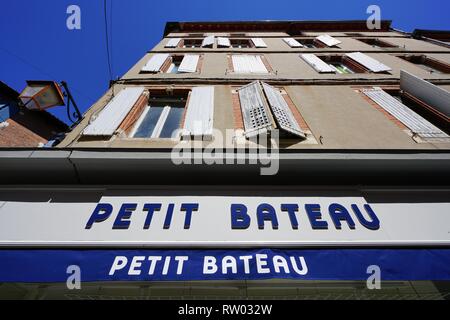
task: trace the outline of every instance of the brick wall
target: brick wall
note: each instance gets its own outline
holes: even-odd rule
[[[38,135],[24,126],[10,118],[6,121],[10,124],[8,126],[0,129],[0,147],[37,147],[41,143],[45,144],[48,140]]]

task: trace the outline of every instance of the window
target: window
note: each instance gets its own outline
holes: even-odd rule
[[[181,122],[184,112],[186,103],[186,99],[183,97],[173,98],[175,97],[151,97],[149,101],[148,105],[143,112],[140,118],[137,122],[131,136],[135,138],[171,138],[175,131],[180,128]]]
[[[177,74],[181,63],[183,58],[183,56],[181,55],[175,55],[177,56],[173,56],[169,57],[171,58],[170,64],[165,72],[166,73],[168,73]]]
[[[243,126],[245,131],[245,137],[250,138],[265,133],[269,133],[274,129],[279,128],[282,134],[288,137],[294,137],[302,139],[306,139],[306,134],[300,126],[294,113],[280,90],[265,83],[260,81],[256,81],[237,89],[238,98],[240,106]]]
[[[347,53],[344,55],[320,55],[320,56],[313,54],[301,54],[300,57],[318,72],[321,73],[340,73],[340,74],[373,72],[376,73],[387,73],[391,68],[381,63],[377,60],[367,55],[357,52]]]
[[[272,71],[266,59],[263,55],[247,55],[241,54],[243,55],[234,55],[228,56],[228,62],[230,70],[233,72],[241,74],[266,74]]]
[[[297,38],[294,40],[296,40],[302,45],[307,48],[322,48],[326,46],[324,45],[313,38]]]
[[[174,48],[178,47],[179,44],[181,40],[181,38],[172,38],[168,40],[165,45],[166,48]]]
[[[397,48],[399,47],[395,45],[385,41],[383,41],[377,38],[360,38],[356,39],[367,44],[375,48]]]
[[[233,38],[235,39],[230,39],[230,43],[232,48],[251,48],[253,47],[253,43],[249,40],[251,39],[239,39]]]
[[[446,142],[450,142],[448,123],[443,125],[435,121],[436,118],[430,115],[424,107],[424,103],[418,99],[398,89],[389,88],[385,89],[376,87],[368,89],[361,90],[386,116],[403,129],[407,129],[414,138],[419,138],[418,142],[424,141],[437,142],[441,141]]]
[[[318,56],[321,60],[325,62],[333,69],[334,69],[335,73],[342,74],[366,73],[369,71],[363,66],[355,62],[349,58],[345,56],[341,55],[325,55],[323,56]]]
[[[214,97],[214,86],[201,86],[190,89],[173,87],[169,89],[150,89],[150,99],[146,100],[142,107],[133,109],[125,120],[126,128],[124,126],[123,131],[131,138],[181,138],[200,137],[205,140],[212,138],[213,129]]]
[[[201,55],[197,54],[186,54],[182,55],[178,54],[174,55],[164,54],[154,54],[150,59],[145,66],[144,65],[140,72],[161,73],[191,73],[200,72],[203,59]]]
[[[326,34],[324,34],[316,37],[315,40],[320,43],[321,43],[327,47],[334,48],[339,48],[338,45],[339,43],[340,45],[341,41],[337,39]]]
[[[184,40],[180,41],[180,46],[183,48],[201,48],[203,40],[204,39],[182,39]]]
[[[425,55],[399,55],[396,57],[398,57],[416,65],[417,66],[431,73],[445,74],[450,73],[450,65],[444,62],[442,62],[433,58],[431,58]]]

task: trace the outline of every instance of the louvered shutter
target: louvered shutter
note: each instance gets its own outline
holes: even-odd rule
[[[161,68],[165,61],[169,58],[169,54],[154,54],[147,63],[142,69],[142,71],[149,72],[159,72]]]
[[[183,59],[178,69],[178,72],[189,73],[193,73],[197,71],[197,67],[199,59],[199,55],[192,55],[186,54],[183,58]]]
[[[313,54],[301,54],[300,57],[317,71],[320,73],[335,73],[335,69]]]
[[[262,81],[263,88],[269,103],[271,109],[275,119],[280,129],[305,139],[305,135],[299,126],[294,116],[287,103],[279,91],[273,87],[263,82]]]
[[[218,37],[218,46],[223,47],[230,47],[231,45],[230,40],[228,38],[222,37]]]
[[[251,38],[251,40],[256,48],[266,48],[267,46],[265,42],[264,42],[262,38]]]
[[[290,47],[295,48],[301,48],[304,46],[296,40],[292,38],[283,38],[283,41],[287,43]]]
[[[427,104],[448,118],[450,117],[450,92],[433,84],[429,82],[419,78],[401,69],[400,78],[400,88],[406,92],[419,99]]]
[[[184,129],[183,136],[189,136],[212,137],[213,125],[214,101],[214,86],[208,86],[206,87],[197,87],[193,88],[189,99],[189,103],[187,107],[186,115],[184,123]]]
[[[265,106],[264,101],[263,94],[261,90],[259,82],[255,81],[238,89],[238,93],[240,101],[244,124],[245,132],[245,136],[249,138],[265,132],[269,131],[273,128],[270,116]]]
[[[143,93],[146,88],[140,87],[128,87],[119,92],[103,109],[98,115],[97,118],[84,129],[83,135],[102,136],[112,136],[116,130]]]
[[[269,73],[263,62],[260,56],[250,55],[232,55],[232,61],[235,74],[236,73],[259,73],[257,74]]]
[[[214,36],[208,36],[203,39],[202,44],[201,46],[203,47],[212,46],[214,43]]]
[[[360,52],[355,52],[351,53],[346,53],[346,56],[357,62],[373,72],[383,72],[392,70],[391,68],[383,64],[377,60],[367,55]]]
[[[385,110],[401,122],[413,132],[424,138],[446,138],[449,136],[438,128],[393,97],[379,88],[374,88],[372,89],[367,89],[363,90],[363,93]]]
[[[181,38],[173,38],[168,40],[165,46],[167,48],[176,48],[181,40]]]
[[[326,34],[325,35],[321,35],[315,38],[317,40],[325,44],[326,46],[331,47],[335,46],[341,43],[341,41]]]

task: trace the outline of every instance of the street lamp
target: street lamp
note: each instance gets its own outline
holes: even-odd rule
[[[70,92],[66,82],[64,81],[58,84],[57,82],[53,81],[31,80],[26,80],[27,85],[19,96],[23,106],[31,110],[39,110],[41,111],[56,106],[62,106],[66,105],[67,109],[67,114],[70,121],[74,122],[78,122],[83,118]],[[75,113],[73,115],[77,117],[76,121],[73,121],[70,114],[70,105],[71,101],[75,109]],[[67,97],[67,102],[66,104],[63,97]]]

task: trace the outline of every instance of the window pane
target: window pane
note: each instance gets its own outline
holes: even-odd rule
[[[170,74],[171,73],[175,74],[178,73],[178,71],[180,63],[174,63],[172,67],[171,68]]]
[[[151,135],[154,129],[163,109],[163,106],[151,106],[141,123],[136,131],[134,135],[134,137],[139,138],[147,138],[151,137]]]
[[[171,138],[174,131],[180,128],[180,125],[181,121],[184,111],[184,105],[182,104],[172,104],[171,107],[170,111],[165,122],[160,134],[160,138]]]
[[[174,131],[180,128],[181,119],[183,116],[184,110],[183,106],[172,106],[163,127],[159,136],[161,138],[171,138]]]

